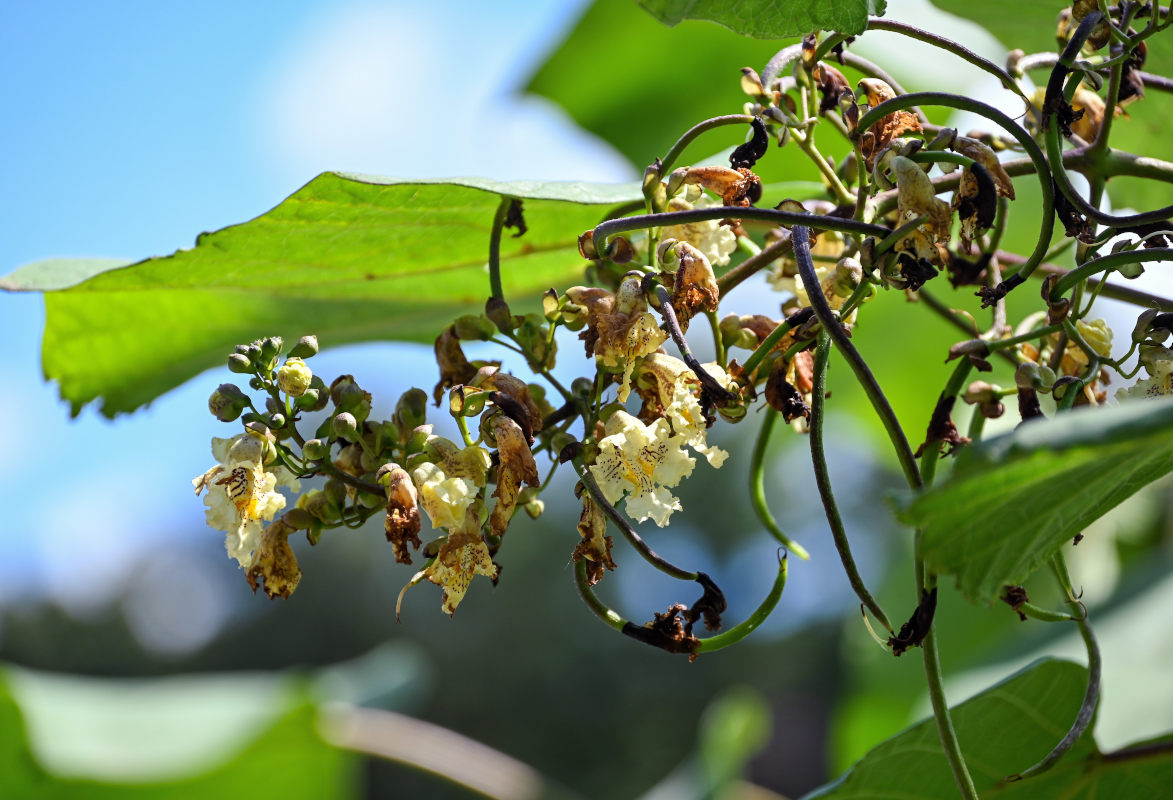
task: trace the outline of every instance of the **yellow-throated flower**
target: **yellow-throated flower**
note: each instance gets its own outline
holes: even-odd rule
[[[682,448],[688,442],[684,436],[673,434],[669,422],[661,417],[648,425],[624,411],[616,411],[606,423],[607,435],[599,443],[599,456],[590,469],[608,502],[616,503],[627,493],[625,509],[637,522],[652,518],[660,528],[666,526],[672,511],[681,510],[680,501],[668,491],[692,472],[695,462]]]

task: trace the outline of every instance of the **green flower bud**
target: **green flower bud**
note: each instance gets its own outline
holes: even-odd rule
[[[555,289],[549,288],[543,295],[541,300],[542,304],[543,314],[548,322],[553,322],[559,320],[560,316],[559,312],[560,310],[559,295]]]
[[[688,167],[681,167],[672,171],[668,177],[666,193],[668,197],[674,197],[680,190],[683,186],[688,173]]]
[[[376,508],[386,505],[387,501],[386,497],[373,494],[367,492],[359,491],[357,495],[358,502],[364,507],[369,509]]]
[[[324,486],[323,491],[330,502],[341,507],[347,497],[347,485],[336,479],[329,479]]]
[[[319,345],[316,335],[307,335],[300,338],[290,351],[288,355],[292,358],[309,358],[315,355],[319,352]]]
[[[288,359],[277,371],[277,382],[279,389],[294,398],[302,396],[309,388],[313,376],[311,370],[302,359],[293,357]]]
[[[658,245],[656,253],[656,260],[663,270],[674,270],[678,267],[680,260],[676,252],[677,239],[669,238],[663,241]]]
[[[223,383],[215,390],[209,398],[208,404],[211,414],[222,422],[232,422],[238,418],[249,403],[249,399],[235,384]]]
[[[330,453],[330,446],[328,442],[315,438],[306,441],[302,448],[303,457],[311,461],[320,461],[328,458]]]
[[[490,319],[483,315],[463,315],[454,321],[453,328],[458,338],[462,340],[475,341],[482,341],[490,339],[498,330]]]
[[[258,377],[254,377],[250,379],[248,386],[254,390],[263,390],[265,386],[264,382]]]
[[[399,399],[393,417],[394,422],[398,425],[401,430],[409,430],[417,428],[425,423],[428,400],[427,394],[420,388],[412,388],[403,394]]]
[[[315,527],[318,521],[310,512],[303,508],[296,507],[284,513],[281,518],[293,527],[300,530],[306,530]]]
[[[263,361],[270,361],[276,358],[279,354],[283,347],[283,339],[278,336],[266,337],[260,341],[260,355]]]
[[[310,490],[299,497],[296,507],[306,512],[315,518],[329,524],[338,521],[341,515],[342,500],[333,498],[326,490]],[[343,487],[342,498],[345,499],[345,491]]]
[[[286,419],[283,413],[275,413],[270,416],[270,427],[275,430],[283,428],[285,425]]]
[[[483,411],[489,393],[463,386],[456,386],[450,392],[450,413],[454,416],[461,416],[472,417],[479,416]]]
[[[578,377],[573,380],[570,387],[572,395],[583,398],[589,397],[594,388],[594,381],[585,377]]]
[[[523,507],[528,516],[532,519],[538,519],[544,511],[544,501],[537,499],[523,505]]]
[[[335,437],[352,441],[357,440],[358,436],[357,422],[354,416],[347,412],[340,412],[333,417],[332,429]]]
[[[231,372],[241,374],[249,374],[253,372],[253,368],[250,360],[246,355],[239,353],[234,353],[228,357],[228,367]]]
[[[1131,335],[1131,340],[1135,343],[1140,343],[1145,341],[1148,337],[1151,324],[1159,312],[1158,309],[1148,309],[1140,314]]]
[[[863,270],[859,261],[850,257],[844,257],[837,262],[833,276],[832,289],[836,296],[843,298],[850,297],[863,279]]]
[[[432,425],[421,425],[411,430],[406,443],[406,451],[408,454],[422,452],[426,444],[428,439],[432,434]]]
[[[303,410],[317,410],[313,407],[318,405],[321,395],[318,389],[308,388],[301,396],[297,397],[294,404],[296,408]]]

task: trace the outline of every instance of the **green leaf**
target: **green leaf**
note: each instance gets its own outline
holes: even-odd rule
[[[974,22],[990,32],[1009,50],[1019,48],[1029,54],[1039,52],[1057,52],[1056,20],[1065,3],[1022,2],[1018,0],[985,0],[979,3],[968,0],[933,0],[933,4],[946,11]],[[1127,117],[1120,116],[1114,122],[1110,139],[1113,147],[1145,155],[1164,157],[1168,123],[1166,102],[1159,92],[1149,89],[1149,97],[1127,106]],[[1106,187],[1115,207],[1144,211],[1173,204],[1173,184],[1152,180],[1123,177],[1110,180]],[[1159,33],[1146,40],[1147,56],[1143,70],[1165,76],[1173,72],[1173,35]],[[1049,71],[1031,71],[1030,76],[1037,86],[1045,86]],[[1106,95],[1106,87],[1099,94]]]
[[[317,710],[307,702],[305,688],[291,691],[288,681],[268,716],[277,718],[258,727],[220,731],[220,739],[240,742],[225,758],[198,773],[174,777],[118,781],[59,776],[38,760],[35,748],[31,749],[21,709],[0,680],[0,796],[7,798],[37,797],[46,800],[101,800],[121,798],[180,800],[184,798],[231,797],[251,795],[280,797],[284,800],[355,797],[355,756],[325,744],[316,733]],[[220,711],[229,697],[257,687],[256,676],[242,676],[236,686],[231,678],[193,679],[114,683],[48,675],[42,679],[56,685],[72,684],[74,699],[112,688],[125,704],[142,706],[141,713],[130,715],[146,728],[167,730],[172,739],[194,736],[171,716],[178,713],[188,726],[198,728],[224,716]],[[142,759],[122,737],[149,736],[149,732],[119,729],[117,723],[106,731],[106,736],[89,743],[89,749],[110,758]],[[187,688],[199,686],[213,690],[202,694],[213,702],[202,709],[183,694]],[[43,739],[63,735],[77,739],[87,733],[56,727],[40,731]],[[86,707],[60,707],[61,713],[88,726]],[[154,742],[146,750],[177,749],[182,741]],[[226,698],[218,703],[215,698],[217,681]],[[26,674],[19,683],[42,680]]]
[[[741,776],[746,765],[768,743],[771,726],[768,701],[756,690],[747,686],[735,686],[726,690],[711,702],[704,712],[699,733],[698,758],[704,782],[712,796],[720,797],[730,784]]]
[[[1140,400],[1113,407],[1065,412],[1048,419],[1029,423],[1012,432],[963,449],[950,478],[920,495],[896,501],[899,519],[922,530],[919,554],[933,571],[956,576],[958,587],[971,601],[989,604],[996,600],[1004,586],[1021,584],[1027,576],[1088,525],[1147,484],[1173,470],[1173,402]]]
[[[560,46],[535,74],[525,91],[547,97],[562,106],[577,123],[614,146],[641,171],[657,157],[665,154],[679,135],[702,120],[723,114],[740,113],[748,97],[740,89],[740,69],[748,65],[760,70],[781,47],[781,43],[749,40],[722,28],[691,20],[669,30],[628,0],[599,0],[591,5]],[[776,161],[786,161],[789,169],[763,174],[763,180],[786,180],[801,176],[818,177],[798,148],[792,145],[774,150],[757,166],[766,168]],[[743,143],[749,127],[732,126],[705,133],[689,150],[694,162],[723,148]]]
[[[200,236],[194,248],[124,266],[114,262],[55,260],[22,267],[0,282],[2,289],[46,291],[47,322],[43,346],[44,374],[55,381],[76,415],[83,405],[100,397],[106,416],[130,411],[224,360],[235,345],[274,333],[290,341],[314,332],[325,345],[391,339],[430,342],[454,316],[481,309],[489,291],[486,267],[489,232],[501,195],[522,198],[528,231],[522,238],[502,237],[502,280],[509,301],[581,280],[583,262],[577,251],[577,235],[594,226],[612,206],[642,198],[637,184],[603,185],[578,183],[504,182],[462,178],[440,181],[402,180],[325,172],[262,217]]]
[[[638,4],[667,25],[674,26],[684,20],[706,20],[715,22],[737,33],[760,39],[774,39],[799,36],[818,30],[855,34],[862,33],[866,27],[868,15],[883,15],[886,5],[885,0],[828,0],[820,3],[809,0],[637,0]]]
[[[1085,668],[1070,662],[1044,658],[950,710],[962,750],[981,798],[1064,798],[1071,800],[1098,797],[1159,797],[1173,778],[1173,750],[1140,758],[1103,758],[1090,735],[1084,735],[1051,771],[1025,781],[1001,784],[1003,779],[1022,770],[1046,754],[1066,732],[1080,704],[1087,675]],[[935,721],[930,718],[902,732],[874,748],[837,780],[806,796],[805,800],[892,797],[908,800],[936,800],[957,795],[957,789],[942,750]]]

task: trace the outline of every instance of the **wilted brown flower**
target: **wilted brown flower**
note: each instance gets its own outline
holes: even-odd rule
[[[876,157],[896,138],[910,132],[922,132],[922,127],[916,115],[906,110],[899,110],[882,118],[869,130],[861,134],[860,139],[861,150],[865,158],[868,169],[873,169]],[[865,93],[869,107],[873,108],[885,101],[895,98],[896,94],[889,84],[879,79],[864,79],[859,82],[859,89]]]
[[[271,598],[279,597],[288,598],[296,588],[301,578],[301,572],[294,554],[288,542],[288,537],[298,529],[281,517],[273,521],[265,528],[255,555],[254,561],[246,576],[250,586],[255,593],[263,580],[265,593]]]
[[[522,481],[531,486],[538,486],[540,482],[535,461],[522,429],[513,419],[499,412],[490,420],[490,428],[497,443],[499,458],[497,477],[497,488],[493,494],[498,499],[489,520],[490,529],[494,535],[503,536],[512,518]]]
[[[606,570],[613,570],[617,567],[611,557],[612,537],[606,536],[607,519],[604,511],[594,500],[591,494],[579,482],[574,489],[582,502],[582,510],[577,527],[581,540],[572,553],[572,559],[576,563],[585,559],[588,583],[593,586],[601,580]]]
[[[691,317],[699,310],[714,311],[718,308],[719,290],[715,275],[709,261],[704,254],[687,242],[676,242],[675,252],[679,262],[672,292],[672,304],[682,331],[686,331]]]

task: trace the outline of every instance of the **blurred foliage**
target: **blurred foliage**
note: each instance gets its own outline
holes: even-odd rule
[[[638,0],[640,6],[671,27],[684,20],[709,20],[720,24],[738,33],[761,39],[774,39],[788,37],[799,37],[813,30],[833,30],[850,34],[863,33],[869,14],[883,14],[886,6],[885,0],[839,0],[833,3],[818,4],[803,0],[741,0],[732,3],[716,0]]]

